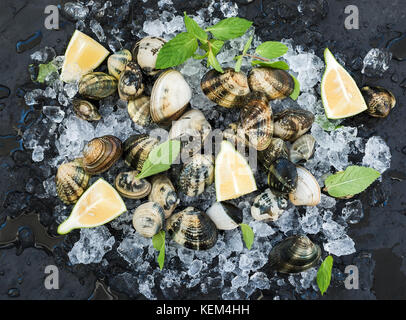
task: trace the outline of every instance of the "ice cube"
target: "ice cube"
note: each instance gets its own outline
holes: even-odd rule
[[[386,49],[373,48],[368,52],[363,61],[363,68],[361,72],[369,77],[382,77],[385,72],[389,69],[389,65],[392,58],[392,53]]]
[[[369,167],[373,168],[381,173],[385,172],[386,170],[390,168],[391,162],[391,154],[389,146],[386,143],[380,136],[373,136],[367,141],[365,149],[365,155],[362,162],[363,166]]]
[[[100,42],[104,42],[106,39],[106,37],[103,29],[99,22],[96,22],[98,21],[91,19],[89,25],[92,31],[97,37]]]
[[[191,264],[190,265],[188,272],[188,275],[192,277],[197,276],[200,272],[202,270],[203,264],[201,260],[193,260]]]
[[[299,218],[299,223],[304,233],[309,234],[317,234],[320,230],[322,222],[319,212],[317,207],[307,207],[306,210],[306,214],[303,216]]]
[[[252,283],[256,288],[261,289],[269,289],[270,287],[270,282],[266,274],[262,272],[255,272],[250,278],[250,283]]]
[[[81,3],[77,2],[66,2],[64,6],[64,12],[70,17],[75,20],[84,20],[87,16],[89,14],[89,10],[86,6]]]
[[[56,123],[61,123],[65,116],[65,113],[60,107],[56,106],[43,106],[43,112],[46,117],[52,121]]]
[[[247,285],[249,281],[249,277],[247,273],[243,273],[234,277],[231,282],[232,286],[234,289],[242,287]]]
[[[344,208],[342,210],[342,216],[348,223],[353,224],[359,223],[364,216],[364,213],[362,203],[360,200],[354,200],[356,201],[348,202],[346,203]]]
[[[349,255],[355,252],[355,244],[353,240],[347,235],[346,235],[341,238],[334,240],[329,241],[326,243],[324,243],[324,249],[328,252],[337,256],[342,256]]]
[[[44,160],[44,148],[42,146],[36,145],[32,153],[32,160],[35,162],[40,162]]]

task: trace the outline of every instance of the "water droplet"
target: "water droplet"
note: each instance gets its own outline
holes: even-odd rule
[[[18,41],[16,45],[16,49],[17,53],[21,53],[34,47],[40,43],[42,39],[42,35],[41,31],[38,31],[25,40]]]
[[[8,296],[12,298],[15,298],[20,296],[20,292],[19,289],[15,288],[10,288],[8,291]]]

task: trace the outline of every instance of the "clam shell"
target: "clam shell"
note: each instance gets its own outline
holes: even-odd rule
[[[173,185],[169,178],[165,174],[161,174],[152,177],[152,187],[151,192],[149,196],[149,200],[157,203],[161,205],[164,210],[165,218],[168,218],[172,213],[180,201],[177,196],[176,190]]]
[[[381,87],[370,87],[366,86],[361,89],[361,92],[364,98],[368,108],[367,111],[368,114],[374,117],[383,118],[387,117],[392,109],[396,106],[396,99],[394,95],[388,90]]]
[[[294,81],[291,75],[287,72],[283,70],[278,69],[274,69],[266,67],[262,67],[258,68],[253,68],[250,73],[248,77],[248,82],[251,90],[256,91],[262,92],[266,95],[269,100],[282,99],[289,97],[292,93],[294,89],[295,85]]]
[[[132,100],[138,97],[143,93],[144,87],[141,69],[136,62],[132,61],[128,62],[120,76],[118,85],[118,89],[119,95],[121,100]]]
[[[141,199],[149,195],[151,191],[151,184],[147,180],[143,179],[136,179],[137,173],[136,171],[130,171],[128,172],[123,172],[118,174],[115,180],[115,187],[120,194],[124,197],[132,199]]]
[[[112,167],[117,160],[121,157],[122,153],[122,145],[121,141],[116,136],[107,135],[106,136],[95,138],[88,143],[85,147],[83,151],[83,164],[85,171],[91,174],[97,174],[102,173],[106,171]]]
[[[123,147],[123,156],[126,164],[131,167],[135,169],[138,173],[141,172],[144,163],[147,159],[149,154],[155,146],[157,146],[159,142],[156,138],[151,137],[145,134],[138,134],[130,137],[124,142]]]
[[[156,234],[163,228],[165,221],[164,211],[160,205],[154,202],[148,202],[141,205],[134,211],[133,218],[133,226],[138,233],[147,238],[151,238]]]
[[[120,75],[124,70],[127,63],[132,60],[132,56],[130,51],[126,49],[121,50],[115,53],[109,57],[107,62],[108,70],[109,74],[113,76],[118,80],[120,79]]]
[[[182,211],[175,213],[167,220],[166,227],[169,234],[175,242],[189,249],[198,250],[206,250],[212,248],[215,244],[217,242],[218,234],[217,228],[210,218],[204,213],[192,207],[189,207]]]
[[[101,116],[97,108],[91,103],[85,100],[77,99],[76,98],[73,102],[73,108],[76,115],[80,118],[87,121],[97,121],[101,119]]]
[[[182,192],[191,197],[196,196],[204,192],[205,188],[213,183],[214,175],[214,157],[210,155],[196,154],[191,158],[189,162],[184,165],[180,174],[179,179],[179,188]]]
[[[283,158],[279,158],[269,167],[268,183],[272,190],[278,193],[285,194],[292,193],[296,189],[298,178],[297,169],[295,165],[287,159]]]
[[[56,190],[59,197],[64,203],[68,205],[76,203],[77,201],[84,192],[88,186],[90,174],[86,173],[81,164],[80,160],[76,160],[71,162],[65,163],[59,166],[57,172],[55,179],[56,186]]]
[[[209,217],[214,223],[219,230],[232,230],[238,228],[243,221],[243,214],[241,209],[231,203],[227,202],[216,202],[206,212]]]
[[[158,37],[146,37],[137,42],[133,50],[133,56],[145,74],[152,76],[158,73],[160,70],[155,70],[156,62],[158,55],[159,51],[163,46],[167,42],[163,39]]]
[[[294,142],[311,128],[313,123],[315,119],[314,114],[308,111],[299,109],[289,109],[275,115],[274,120],[274,136],[278,137],[286,141]]]
[[[298,163],[302,161],[306,161],[310,159],[314,153],[315,149],[315,139],[312,135],[308,134],[306,134],[301,137],[294,142],[290,150],[289,159],[294,163]]]
[[[263,93],[255,92],[247,96],[247,102],[243,108],[240,115],[240,125],[243,129],[247,140],[253,147],[259,151],[265,150],[270,144],[272,140],[273,130],[272,111],[269,105],[266,97]]]
[[[256,197],[253,204],[251,208],[251,214],[254,219],[260,221],[274,221],[278,220],[280,216],[284,213],[288,206],[288,201],[284,197],[277,195],[273,194],[271,190],[269,188]]]
[[[133,122],[140,126],[147,126],[151,123],[150,108],[150,98],[146,96],[141,96],[141,97],[128,101],[127,108],[129,115]]]
[[[272,138],[270,145],[264,150],[258,153],[258,157],[259,161],[263,164],[265,168],[269,170],[270,167],[275,160],[279,158],[288,158],[289,156],[289,151],[286,142],[279,138]]]
[[[181,115],[187,107],[192,97],[192,91],[189,85],[185,80],[183,76],[179,71],[173,70],[167,70],[160,75],[154,84],[151,95],[151,101],[150,108],[152,120],[157,123],[163,123],[174,120],[180,117]]]
[[[321,256],[321,250],[319,246],[315,244],[307,237],[303,235],[297,235],[287,238],[279,243],[271,250],[270,257],[270,266],[279,272],[292,274],[305,271],[317,265]]]
[[[97,100],[102,99],[115,93],[117,89],[117,79],[110,75],[106,74],[102,72],[94,72],[86,74],[82,77],[79,83],[79,93],[84,96],[88,98]]]
[[[204,94],[212,101],[223,107],[230,108],[243,106],[245,102],[245,97],[250,91],[247,78],[245,74],[241,72],[236,72],[231,68],[225,68],[223,74],[213,69],[205,74],[201,81],[201,88]]]
[[[297,186],[295,191],[289,194],[289,198],[292,203],[297,206],[315,206],[319,204],[321,200],[321,192],[320,187],[317,181],[311,173],[307,170],[299,166],[297,168],[298,177],[298,181]]]

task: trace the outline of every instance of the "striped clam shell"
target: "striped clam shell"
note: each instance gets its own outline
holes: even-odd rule
[[[124,197],[132,199],[141,199],[147,196],[151,191],[151,184],[145,179],[136,179],[137,173],[136,171],[130,171],[124,172],[118,174],[115,180],[115,187],[120,194]]]
[[[88,101],[79,99],[75,99],[73,102],[73,108],[76,115],[80,118],[87,121],[97,121],[101,119],[101,116],[96,106],[95,106],[91,103]]]
[[[263,92],[269,100],[283,99],[289,97],[292,93],[294,89],[295,85],[294,81],[291,75],[287,72],[283,70],[266,67],[262,67],[258,68],[253,68],[250,73],[248,77],[248,82],[251,90]]]
[[[274,247],[272,249],[269,257],[270,259],[270,267],[278,272],[291,274],[305,271],[317,265],[321,256],[321,250],[319,246],[315,244],[305,235],[295,235],[280,242]]]
[[[289,152],[288,147],[285,141],[279,138],[272,138],[270,145],[264,150],[258,153],[258,157],[259,161],[263,164],[266,169],[269,169],[273,162],[279,158],[288,158],[289,156]]]
[[[82,166],[80,160],[76,160],[71,162],[65,163],[59,166],[57,172],[55,179],[57,193],[59,197],[64,203],[68,205],[76,203],[77,201],[84,192],[88,186],[90,174],[86,173]]]
[[[214,175],[214,157],[210,155],[195,154],[183,167],[179,177],[179,188],[182,192],[191,197],[196,196],[204,192],[205,188],[213,183]]]
[[[141,172],[144,163],[147,159],[149,154],[155,146],[157,146],[159,142],[156,138],[151,137],[146,134],[138,134],[130,137],[124,142],[123,147],[123,156],[126,164],[131,167],[135,169],[137,172]]]
[[[133,122],[140,126],[147,126],[149,125],[151,121],[150,112],[150,98],[146,96],[140,96],[140,97],[133,100],[128,101],[127,108],[129,115]]]
[[[223,74],[213,69],[205,74],[201,81],[201,88],[204,94],[212,101],[223,107],[230,108],[243,106],[245,101],[245,97],[250,91],[247,78],[245,74],[241,72],[236,72],[231,68],[225,68]]]
[[[110,75],[106,74],[102,72],[94,72],[86,74],[82,77],[79,83],[79,93],[84,96],[88,98],[97,100],[102,99],[115,93],[117,89],[117,84],[118,82],[116,78]]]
[[[166,123],[178,119],[188,106],[192,96],[192,90],[180,72],[175,70],[170,69],[162,73],[155,82],[151,92],[150,111],[152,120],[156,123]]]
[[[157,59],[159,51],[167,41],[163,39],[158,37],[145,37],[136,43],[133,49],[133,55],[134,59],[139,65],[144,73],[150,76],[157,74],[160,71],[155,69]]]
[[[161,174],[152,177],[151,184],[152,182],[152,188],[148,199],[161,205],[164,210],[165,218],[168,218],[176,208],[180,201],[177,195],[175,188],[169,178],[165,174]]]
[[[251,213],[252,217],[256,220],[263,221],[274,221],[278,220],[280,216],[284,213],[288,206],[288,201],[283,197],[279,195],[275,195],[269,188],[262,193],[256,197],[253,204],[251,208]]]
[[[122,143],[119,138],[111,135],[105,135],[107,136],[99,137],[95,138],[88,143],[85,147],[83,151],[83,156],[82,160],[84,169],[91,174],[97,174],[102,173],[106,171],[112,167],[117,160],[121,157],[122,153]]]
[[[294,142],[290,150],[289,157],[290,161],[294,163],[298,163],[304,160],[305,161],[309,160],[312,156],[315,150],[315,139],[312,135],[308,134],[302,136]]]
[[[120,76],[118,84],[118,89],[119,95],[121,100],[132,100],[140,96],[144,90],[144,87],[142,73],[140,68],[135,61],[128,62]]]
[[[163,208],[158,204],[154,202],[148,202],[143,204],[136,208],[133,215],[133,226],[138,233],[147,238],[151,238],[156,234],[164,227],[165,219]]]
[[[132,60],[132,56],[130,51],[126,49],[117,52],[110,56],[107,61],[108,69],[109,74],[113,76],[118,80],[120,79],[120,75],[124,70],[127,63]]]
[[[288,160],[284,158],[279,158],[270,166],[269,170],[268,179],[268,183],[272,190],[277,193],[286,194],[293,192],[297,188],[298,175],[296,166]]]
[[[273,130],[272,111],[264,94],[259,92],[254,92],[247,97],[247,102],[242,109],[240,116],[240,127],[244,129],[245,136],[248,141],[253,147],[259,151],[265,150],[270,144],[272,140]]]
[[[368,108],[367,111],[368,114],[374,117],[383,118],[387,117],[392,109],[396,106],[396,99],[394,95],[388,90],[381,87],[372,87],[366,86],[361,89],[361,92],[364,98]]]
[[[299,109],[288,109],[279,113],[274,116],[274,136],[278,137],[286,141],[294,142],[311,128],[314,121],[315,117],[313,113],[305,110]]]
[[[217,243],[218,233],[216,226],[206,214],[192,207],[189,207],[182,211],[175,213],[167,220],[166,227],[169,234],[175,242],[189,249],[196,250],[206,250],[211,248]]]

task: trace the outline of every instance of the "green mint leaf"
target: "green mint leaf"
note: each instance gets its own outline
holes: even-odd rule
[[[207,52],[203,55],[199,55],[195,54],[193,55],[193,59],[200,60],[207,58],[208,54],[208,52]]]
[[[243,61],[243,55],[242,55],[238,56],[238,57],[234,68],[235,72],[240,72],[242,63]]]
[[[241,66],[243,61],[243,58],[246,54],[251,46],[253,40],[253,36],[252,34],[246,43],[245,43],[242,55],[240,56],[238,56],[237,61],[234,68],[236,72],[239,72],[241,70]]]
[[[219,53],[222,48],[224,44],[224,41],[219,40],[215,39],[210,39],[209,42],[214,55],[215,57]],[[203,43],[201,46],[201,48],[207,52],[209,52],[209,46],[207,43]]]
[[[288,70],[289,70],[289,65],[285,62],[283,61],[269,62],[257,60],[255,60],[250,63],[254,66],[258,65],[264,67],[270,67],[275,69]]]
[[[243,239],[247,248],[250,250],[254,241],[254,233],[252,229],[249,225],[241,223],[240,225],[243,237]]]
[[[179,34],[165,44],[159,51],[156,63],[156,69],[164,69],[176,66],[181,64],[190,58],[194,54],[198,47],[198,43],[196,38],[194,35],[187,32]]]
[[[184,12],[184,21],[186,28],[189,33],[193,35],[198,39],[203,42],[206,42],[208,37],[207,33],[191,18]]]
[[[328,256],[322,263],[317,273],[317,283],[320,291],[323,296],[325,292],[326,292],[330,284],[331,280],[331,276],[333,264],[333,260],[332,256]]]
[[[168,170],[173,162],[179,154],[181,145],[179,140],[169,140],[154,148],[150,153],[142,168],[141,173],[136,177],[139,179],[145,178]]]
[[[160,250],[157,260],[161,270],[162,270],[164,265],[165,259],[165,244],[164,244],[162,249]]]
[[[159,253],[157,260],[161,270],[163,269],[165,257],[165,231],[161,230],[160,232],[153,236],[152,241],[154,247]]]
[[[338,129],[343,126],[339,125],[342,121],[343,120],[329,120],[324,113],[323,115],[322,115],[316,115],[315,120],[316,123],[319,124],[322,129],[326,131],[333,131]]]
[[[296,101],[300,94],[300,84],[298,80],[292,75],[291,75],[294,81],[295,85],[294,90],[290,96],[290,98]]]
[[[257,53],[262,56],[268,59],[274,59],[282,56],[288,52],[288,47],[285,45],[279,42],[272,41],[268,41],[261,44],[261,45],[257,47],[256,52]]]
[[[347,170],[329,176],[325,181],[325,189],[331,197],[341,198],[358,194],[362,192],[368,188],[374,181],[380,177],[380,173],[374,169],[366,167],[358,166],[350,166],[345,169]]]
[[[44,83],[47,76],[51,74],[51,73],[58,72],[58,70],[55,65],[51,62],[50,62],[46,64],[39,64],[38,76],[37,77],[36,81],[38,81],[40,83]]]
[[[220,40],[228,40],[240,37],[249,29],[253,22],[242,18],[235,17],[231,17],[220,21],[216,24],[206,29],[206,31],[210,31],[214,37]]]
[[[210,50],[208,56],[208,62],[207,60],[208,66],[212,66],[213,68],[219,72],[223,73],[224,72],[220,64],[214,54],[212,50]]]

